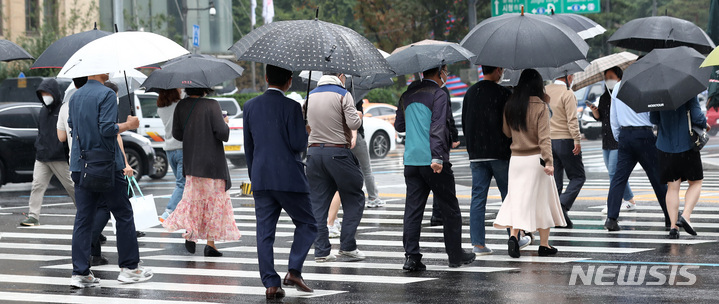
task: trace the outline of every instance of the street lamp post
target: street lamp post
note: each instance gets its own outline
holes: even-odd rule
[[[209,6],[202,8],[187,8],[187,0],[182,0],[181,16],[183,27],[182,34],[183,32],[183,44],[186,49],[189,49],[189,43],[187,27],[188,26],[187,19],[187,15],[188,11],[200,11],[209,10],[209,15],[214,17],[217,13],[214,3],[214,1],[209,1]]]

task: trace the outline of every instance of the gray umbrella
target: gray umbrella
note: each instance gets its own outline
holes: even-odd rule
[[[232,62],[224,59],[219,59],[205,55],[193,54],[179,57],[164,65],[158,70],[153,71],[141,86],[150,91],[155,91],[159,89],[188,88],[211,88],[216,85],[225,81],[239,77],[243,73],[243,68]]]
[[[705,57],[692,48],[683,46],[669,49],[655,49],[644,57],[633,64],[625,71],[617,97],[637,112],[672,110],[676,109],[701,92],[706,90],[710,74],[712,70],[708,68],[699,68]]]
[[[571,75],[585,70],[590,63],[585,60],[579,60],[564,65],[558,68],[535,68],[545,80],[551,80],[568,75]]]
[[[315,19],[309,20],[280,21],[267,24],[252,31],[234,44],[230,49],[236,56],[238,60],[254,61],[273,65],[293,71],[309,70],[344,73],[350,75],[366,76],[379,73],[391,74],[392,70],[387,62],[374,45],[361,35],[349,28]]]
[[[472,29],[462,41],[460,45],[477,55],[474,64],[496,66],[511,69],[520,69],[546,67],[558,67],[574,61],[586,58],[589,47],[581,37],[569,27],[547,16],[527,14],[506,14],[487,19]]]
[[[0,39],[0,61],[10,61],[28,59],[34,59],[34,57],[21,47],[14,43],[8,40]]]
[[[397,75],[403,75],[421,72],[444,65],[467,60],[471,60],[474,56],[473,53],[455,43],[450,44],[437,44],[411,45],[407,48],[388,57],[387,60]]]
[[[703,54],[709,54],[715,47],[715,45],[705,32],[693,23],[685,20],[667,16],[654,16],[643,18],[635,19],[628,22],[621,27],[609,38],[608,43],[612,44],[619,47],[645,52],[649,52],[657,48],[670,48],[680,46],[687,46],[695,49]]]
[[[586,17],[581,15],[568,13],[560,14],[555,14],[553,9],[550,17],[566,25],[576,32],[581,38],[585,39],[589,39],[606,32],[606,29],[597,23],[590,19]]]

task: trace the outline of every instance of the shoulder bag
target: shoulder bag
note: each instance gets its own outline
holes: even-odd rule
[[[691,122],[691,117],[690,110],[687,110],[687,115],[689,131],[690,136],[692,144],[692,149],[695,151],[699,151],[705,146],[709,139],[709,137],[705,129],[697,126],[693,126]]]

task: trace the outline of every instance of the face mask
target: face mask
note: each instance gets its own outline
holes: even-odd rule
[[[183,99],[187,98],[187,95],[184,89],[184,87],[181,91],[180,96],[181,99]]]
[[[445,76],[448,76],[444,73],[446,72],[441,72],[440,77],[441,82],[442,80],[442,85],[441,83],[440,87],[443,88],[446,86],[446,80],[441,77],[442,74],[445,74]]]
[[[609,91],[611,91],[613,90],[615,86],[618,82],[617,80],[606,80],[605,83],[606,86]]]
[[[119,104],[119,97],[116,97],[116,102],[118,106]]]
[[[42,96],[44,104],[48,106],[52,104],[54,100],[55,99],[51,96]]]
[[[502,69],[502,73],[498,81],[496,82],[498,83],[502,83],[503,79],[504,81],[505,75],[505,71],[506,70]]]

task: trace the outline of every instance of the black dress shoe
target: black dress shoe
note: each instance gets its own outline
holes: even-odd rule
[[[430,220],[430,226],[439,226],[443,225],[443,219],[438,217],[432,216]]]
[[[679,234],[678,229],[674,228],[672,228],[669,233],[668,239],[679,239]]]
[[[223,256],[223,254],[214,248],[210,246],[206,245],[204,249],[204,256],[209,257],[219,257]]]
[[[91,256],[91,266],[98,266],[105,265],[109,264],[109,260],[104,256],[100,255],[102,256]]]
[[[678,219],[676,224],[678,227],[682,227],[685,231],[691,235],[695,236],[698,234],[697,233],[689,223],[680,215]]]
[[[185,243],[185,247],[188,252],[192,254],[194,254],[196,251],[196,243],[188,240],[186,240]]]
[[[280,287],[270,287],[266,289],[266,299],[271,300],[279,299],[284,298],[285,294],[284,290]]]
[[[539,247],[538,252],[539,256],[547,256],[556,254],[558,251],[556,248],[550,245],[549,247],[541,246]]]
[[[136,231],[136,237],[138,238],[146,236],[146,234],[145,233],[140,231]]]
[[[469,253],[463,252],[463,254],[462,259],[458,262],[450,262],[449,265],[450,268],[457,268],[463,265],[469,264],[475,261],[476,257],[476,253]]]
[[[425,265],[421,262],[421,258],[419,259],[414,258],[410,257],[407,257],[405,263],[403,267],[403,269],[410,272],[419,271],[425,271],[426,269],[426,265]]]
[[[516,237],[515,236],[511,236],[508,241],[508,252],[509,256],[515,258],[519,258],[520,256],[520,249],[518,241]]]
[[[101,244],[105,244],[107,240],[107,237],[102,234],[101,235],[100,233],[99,238]]]
[[[309,292],[313,292],[313,289],[306,285],[301,275],[296,275],[291,273],[293,272],[289,271],[288,272],[284,278],[283,284],[287,286],[295,286],[298,291]]]
[[[605,220],[604,228],[605,228],[609,231],[620,231],[621,229],[619,225],[618,224],[617,220],[609,218],[607,218],[606,222]]]
[[[563,208],[562,209],[563,215],[565,219],[566,222],[566,226],[562,226],[557,228],[561,228],[572,229],[573,227],[573,223],[569,217],[568,215],[568,211]]]

